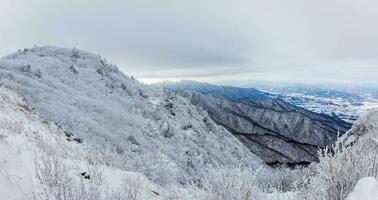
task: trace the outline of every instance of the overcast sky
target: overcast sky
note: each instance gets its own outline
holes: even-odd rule
[[[6,55],[20,48],[45,45],[68,47],[75,47],[105,56],[108,60],[117,65],[126,73],[148,82],[165,80],[194,79],[204,81],[235,80],[264,80],[310,82],[378,83],[378,1],[369,0],[232,0],[104,0],[0,0],[0,55]]]

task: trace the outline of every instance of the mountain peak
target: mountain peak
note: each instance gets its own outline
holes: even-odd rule
[[[206,114],[189,103],[186,99],[158,88],[143,84],[129,77],[101,57],[75,48],[68,49],[48,46],[22,50],[0,59],[0,79],[6,88],[23,97],[28,105],[33,108],[44,118],[62,126],[68,131],[83,139],[85,143],[90,143],[101,149],[105,146],[110,146],[118,152],[136,162],[138,157],[142,158],[155,155],[154,160],[159,161],[169,174],[177,180],[190,175],[197,175],[205,173],[208,167],[217,165],[224,166],[236,166],[241,164],[253,167],[261,166],[262,162],[225,129],[216,125]],[[130,168],[136,167],[131,163]]]

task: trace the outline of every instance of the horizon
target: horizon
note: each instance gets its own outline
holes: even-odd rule
[[[157,84],[166,82],[170,82],[175,83],[183,81],[192,81],[200,83],[207,83],[215,85],[224,86],[232,86],[237,87],[254,88],[253,84],[267,85],[279,87],[292,86],[299,85],[306,86],[310,86],[328,88],[336,87],[337,88],[359,87],[362,88],[366,87],[368,88],[373,87],[377,87],[378,83],[352,83],[336,81],[331,81],[327,82],[321,81],[308,81],[286,80],[281,80],[253,79],[209,79],[205,76],[189,77],[179,78],[181,77],[173,78],[152,78],[136,77],[123,69],[123,67],[116,64],[110,61],[111,64],[115,64],[122,72],[129,76],[132,76],[142,82],[149,85]],[[0,57],[1,58],[5,57],[23,49],[29,49],[37,47],[50,47],[50,45],[41,46],[37,45],[32,46],[34,47],[20,48],[16,51],[11,52]],[[90,52],[83,49],[78,49],[91,54],[97,54],[94,52]],[[55,47],[67,49],[72,49],[69,47],[65,47],[51,46]],[[73,49],[77,47],[72,47]]]

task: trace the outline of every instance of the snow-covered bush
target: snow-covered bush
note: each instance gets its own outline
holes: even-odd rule
[[[61,160],[60,160],[56,157],[48,155],[46,155],[39,157],[35,157],[34,162],[36,171],[36,175],[40,182],[44,184],[50,188],[52,190],[57,187],[58,187],[60,183],[63,179],[67,170],[63,164]]]
[[[232,169],[226,168],[219,168],[213,169],[209,171],[208,175],[202,178],[196,178],[189,181],[193,190],[197,192],[195,193],[203,195],[201,199],[222,200],[243,200],[262,199],[264,198],[264,194],[259,188],[256,181],[256,177],[259,170],[254,170],[248,169],[241,167]]]
[[[111,194],[111,198],[109,199],[116,200],[126,200],[124,199],[131,200],[136,200],[141,199],[142,193],[142,192],[146,192],[145,183],[145,181],[140,177],[142,176],[137,176],[130,179],[124,181],[121,187],[120,187],[115,191]]]
[[[154,154],[147,153],[134,159],[130,167],[142,173],[148,177],[156,183],[162,186],[166,186],[177,183],[178,175],[178,168],[175,163],[172,162],[163,154],[158,153]]]
[[[70,155],[70,158],[81,158],[75,161],[63,159],[56,155],[60,155],[56,150],[60,151],[62,143],[57,143],[57,148],[53,149],[51,144],[48,143],[52,141],[41,140],[39,147],[44,152],[36,154],[34,161],[35,167],[35,174],[42,187],[39,192],[34,194],[35,199],[64,200],[106,200],[110,199],[115,200],[140,200],[145,199],[148,193],[159,194],[158,192],[153,193],[146,187],[152,185],[149,181],[143,174],[139,173],[127,172],[131,174],[121,180],[109,180],[109,168],[111,173],[126,173],[126,171],[119,171],[119,168],[115,168],[112,164],[117,164],[123,158],[113,157],[113,162],[94,162],[93,152],[100,153],[99,158],[109,154],[102,154],[102,151],[98,151],[94,148],[89,148],[82,152],[75,152],[77,157]],[[104,168],[108,168],[108,174],[102,172]],[[84,155],[88,152],[91,155]],[[113,170],[117,169],[118,172]]]
[[[35,162],[36,175],[38,179],[42,185],[46,186],[46,188],[42,189],[42,193],[35,195],[39,195],[39,198],[46,197],[52,198],[56,200],[102,200],[106,198],[103,198],[110,195],[106,191],[102,191],[103,178],[101,172],[97,168],[93,167],[88,167],[90,168],[87,173],[92,175],[86,179],[79,174],[72,174],[73,168],[65,164],[62,160],[55,156],[50,154],[44,154],[43,156],[35,158]]]
[[[304,173],[308,170],[304,167],[299,166],[294,169],[286,167],[287,166],[279,166],[279,167],[272,169],[265,168],[261,169],[259,173],[258,172],[257,177],[256,179],[259,186],[264,192],[283,192],[294,191],[298,189],[300,182],[301,178],[302,178]]]
[[[310,166],[312,169],[308,175],[304,178],[302,191],[301,192],[302,199],[313,200],[344,200],[353,189],[358,180],[364,177],[371,176],[376,177],[378,170],[378,161],[377,157],[378,149],[378,143],[372,138],[367,137],[359,141],[352,146],[346,147],[340,139],[332,148],[328,148],[320,152],[319,155],[320,162]]]
[[[117,151],[117,148],[112,145],[108,144],[104,144],[100,145],[93,145],[87,146],[87,151],[85,155],[83,155],[84,159],[88,161],[89,164],[96,165],[102,165],[116,167],[120,169],[127,169],[128,163],[128,159],[126,155],[121,152]]]

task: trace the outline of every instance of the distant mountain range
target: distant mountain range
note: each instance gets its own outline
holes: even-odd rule
[[[255,153],[267,163],[272,164],[283,163],[296,165],[309,163],[317,160],[317,152],[319,148],[323,148],[335,142],[338,135],[342,135],[349,130],[352,124],[344,121],[335,116],[331,116],[317,113],[301,108],[286,102],[274,95],[251,88],[242,88],[226,86],[219,86],[206,83],[202,83],[191,81],[181,81],[179,82],[166,82],[158,84],[169,90],[178,93],[186,98],[193,104],[207,111],[210,117],[218,124],[223,126],[232,133],[249,148],[251,152]]]
[[[309,84],[291,83],[264,81],[227,81],[218,83],[221,84],[231,85],[237,87],[247,88],[251,87],[271,94],[276,98],[280,98],[287,102],[300,107],[319,113],[337,116],[345,121],[353,123],[364,113],[371,108],[378,107],[378,87],[373,85],[361,85],[322,83],[324,84]]]
[[[207,83],[188,80],[184,80],[179,82],[171,82],[169,81],[158,84],[174,92],[181,92],[187,90],[191,91],[195,91],[207,95],[213,95],[226,97],[226,98],[231,100],[250,99],[256,99],[265,100],[272,96],[270,93],[263,92],[253,88],[243,88],[227,86],[219,86]]]

